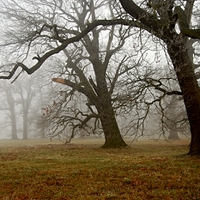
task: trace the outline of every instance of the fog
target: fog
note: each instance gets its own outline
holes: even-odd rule
[[[0,139],[10,139],[53,138],[70,138],[71,132],[76,139],[83,135],[97,137],[102,137],[102,125],[96,117],[100,109],[95,105],[95,101],[101,101],[98,89],[102,86],[97,84],[99,76],[98,67],[107,63],[105,76],[106,82],[106,87],[121,134],[125,137],[135,140],[142,138],[155,139],[172,137],[190,137],[189,128],[183,101],[179,96],[174,98],[166,95],[166,91],[180,91],[171,61],[169,60],[164,43],[147,32],[143,33],[142,40],[140,31],[134,27],[130,30],[125,27],[102,27],[96,29],[80,42],[75,43],[45,59],[45,62],[41,63],[42,67],[29,76],[18,69],[10,81],[0,80],[0,90],[1,94],[0,101],[0,126],[1,130]],[[5,6],[6,13],[5,20],[1,25],[4,29],[6,20],[9,25],[6,30],[1,36],[1,43],[4,51],[1,51],[1,65],[10,69],[13,63],[20,62],[29,67],[36,68],[41,59],[53,50],[57,49],[64,39],[75,36],[76,31],[84,30],[76,19],[80,20],[87,25],[88,22],[94,21],[93,17],[98,15],[98,19],[111,18],[121,12],[119,5],[101,5],[97,0],[96,10],[89,11],[86,4],[84,12],[79,12],[72,6],[62,3],[63,8],[53,4],[45,5],[40,2],[36,5],[33,1],[27,2],[19,1],[19,5],[15,3],[16,12]],[[36,6],[38,10],[33,16],[29,16],[27,11],[33,11]],[[62,13],[65,9],[74,14],[73,16]],[[86,89],[90,88],[94,95],[90,95]],[[199,59],[195,56],[194,63],[198,63]],[[59,83],[69,83],[64,86]],[[10,55],[4,55],[10,51]],[[36,32],[40,33],[35,37]],[[94,12],[92,16],[89,12]],[[98,58],[94,63],[94,58]],[[27,3],[31,5],[26,7]]]

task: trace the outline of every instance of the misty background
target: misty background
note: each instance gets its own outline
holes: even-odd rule
[[[166,52],[164,43],[148,33],[143,33],[143,38],[140,37],[142,31],[136,28],[128,29],[120,27],[115,27],[116,35],[111,27],[98,28],[98,52],[100,60],[105,59],[109,50],[114,52],[109,62],[106,76],[109,89],[113,86],[111,83],[117,75],[117,81],[112,95],[114,111],[122,136],[134,139],[144,136],[151,139],[157,139],[161,138],[170,139],[177,139],[180,137],[190,137],[187,119],[183,101],[180,95],[167,95],[167,91],[180,91],[177,81],[171,62]],[[101,123],[95,119],[88,120],[85,124],[84,117],[96,111],[94,107],[87,105],[90,103],[86,97],[79,93],[74,93],[70,96],[69,94],[72,90],[65,86],[52,81],[52,78],[61,77],[79,82],[79,80],[71,69],[67,68],[68,63],[72,62],[76,63],[86,77],[95,77],[90,58],[91,56],[84,42],[76,44],[72,44],[67,50],[52,57],[45,63],[43,67],[30,76],[25,73],[18,72],[19,76],[14,78],[14,80],[0,80],[0,126],[1,130],[0,135],[0,139],[13,139],[50,138],[54,137],[68,139],[73,133],[73,137],[103,137]],[[73,30],[82,28],[79,22],[84,22],[92,20],[89,10],[85,9],[85,13],[78,13],[83,15],[78,19],[75,4],[79,9],[78,1],[69,8],[75,14],[67,15],[62,18],[65,13],[61,8],[67,8],[65,4],[59,5],[59,3],[44,5],[44,2],[38,5],[38,12],[31,16],[20,28],[14,25],[19,13],[7,13],[9,17],[1,24],[1,28],[8,24],[13,35],[17,33],[14,42],[19,35],[19,31],[31,33],[32,29],[25,25],[31,22],[33,27],[37,27],[40,21],[49,24],[53,24],[57,21],[58,28],[62,27],[63,35],[65,31]],[[27,66],[32,66],[40,57],[33,59],[36,52],[43,53],[48,46],[46,43],[56,46],[56,41],[42,41],[40,45],[44,43],[44,47],[40,49],[35,45],[31,52],[20,47],[15,52],[13,44],[12,56],[3,57],[5,53],[1,51],[1,64],[6,65],[8,61],[19,59],[24,61]],[[100,18],[104,17],[109,18],[122,11],[116,5],[115,9],[107,7],[107,3],[96,5],[95,15]],[[198,52],[199,42],[194,42],[191,49],[194,59],[195,64],[199,64]],[[18,4],[23,6],[23,11],[32,11],[35,5],[33,1],[22,3],[20,0]],[[88,38],[93,41],[95,32],[88,34]],[[51,29],[49,30],[47,25],[45,32],[49,37],[51,34]],[[195,26],[199,26],[199,21],[194,17],[193,21]],[[30,3],[30,8],[24,8],[24,6]],[[2,40],[6,41],[5,35],[2,35]],[[105,52],[110,42],[110,49]],[[11,18],[15,14],[16,19]],[[65,24],[67,20],[71,23]],[[120,65],[122,70],[118,70]],[[119,73],[123,71],[123,76]],[[18,5],[14,5],[19,9]]]

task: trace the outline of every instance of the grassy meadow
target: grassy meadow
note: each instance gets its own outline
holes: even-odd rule
[[[200,159],[196,157],[178,156],[188,151],[188,141],[180,141],[171,143],[167,142],[154,142],[150,141],[136,142],[132,143],[129,148],[121,149],[103,149],[99,148],[103,141],[94,140],[75,140],[70,144],[65,146],[59,142],[41,141],[37,140],[31,141],[0,141],[0,199],[6,200],[61,199],[71,200],[110,199],[128,199],[132,200],[155,199],[167,200],[174,199],[183,199],[187,200],[196,199],[200,199]]]

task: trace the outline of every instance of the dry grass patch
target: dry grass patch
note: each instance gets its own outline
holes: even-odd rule
[[[177,155],[184,153],[188,151],[188,145],[184,144],[165,144],[151,143],[139,144],[135,143],[132,147],[123,149],[100,149],[98,145],[88,145],[72,144],[68,146],[59,145],[59,144],[32,146],[20,146],[0,147],[0,199],[71,199],[79,200],[88,199],[129,199],[133,200],[148,199],[200,199],[200,159],[193,157],[177,157]]]

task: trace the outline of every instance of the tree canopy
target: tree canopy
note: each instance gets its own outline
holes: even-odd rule
[[[112,90],[108,87],[106,77],[106,72],[108,64],[114,49],[119,51],[117,44],[113,50],[111,43],[108,39],[108,53],[105,57],[103,62],[99,55],[100,50],[99,31],[104,30],[109,30],[112,38],[119,30],[123,32],[120,36],[121,42],[117,43],[120,48],[123,41],[125,32],[135,28],[141,31],[140,34],[144,39],[146,32],[153,37],[159,39],[167,51],[169,57],[173,65],[181,91],[172,91],[172,94],[182,95],[187,113],[192,136],[189,154],[194,155],[200,153],[200,135],[198,126],[200,122],[200,92],[193,64],[188,51],[187,43],[189,38],[200,40],[200,29],[191,27],[191,20],[192,12],[196,3],[194,0],[184,1],[178,1],[172,0],[168,1],[152,0],[146,2],[129,0],[109,1],[104,0],[100,1],[61,1],[57,2],[44,0],[40,1],[20,1],[10,0],[8,1],[2,1],[2,9],[1,14],[2,18],[10,19],[6,31],[6,36],[4,42],[0,47],[7,48],[12,54],[12,62],[6,62],[1,68],[1,79],[16,79],[23,72],[31,74],[40,68],[49,59],[57,55],[64,53],[73,69],[67,72],[75,72],[78,76],[80,82],[72,81],[67,78],[54,78],[53,81],[59,82],[68,86],[86,95],[96,107],[101,120],[101,124],[105,128],[107,144],[104,146],[115,146],[112,141],[117,137],[119,146],[126,146],[122,140],[115,118],[111,96]],[[94,70],[95,78],[91,78],[85,77],[83,72],[75,65],[76,61],[69,58],[68,51],[72,45],[77,45],[82,42],[89,55]],[[114,125],[108,128],[108,121]],[[163,89],[154,85],[158,90],[163,91]],[[119,26],[118,30],[112,27]],[[116,83],[114,78],[111,83]],[[20,55],[16,53],[17,49]],[[100,10],[103,6],[104,10]]]

